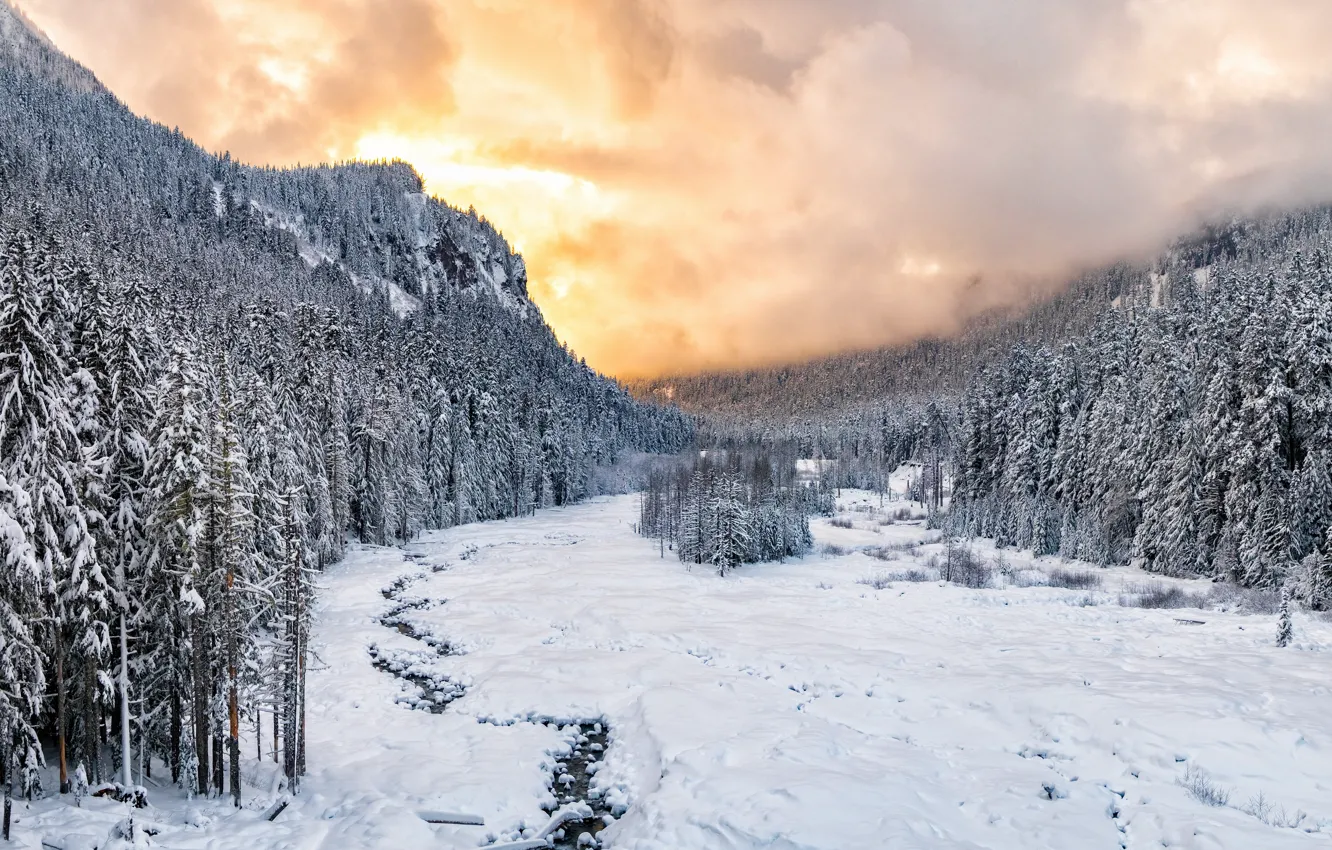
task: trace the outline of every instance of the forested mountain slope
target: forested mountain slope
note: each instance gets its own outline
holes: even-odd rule
[[[677,451],[692,438],[692,424],[677,410],[636,403],[623,388],[577,361],[559,344],[527,296],[524,262],[486,220],[423,195],[421,180],[407,164],[358,164],[285,170],[255,168],[206,153],[180,134],[135,116],[0,0],[0,562],[0,770],[21,770],[23,791],[33,793],[42,736],[59,744],[62,784],[82,765],[91,780],[108,776],[107,724],[124,691],[112,678],[128,671],[135,759],[156,754],[178,780],[200,791],[224,787],[224,760],[239,796],[237,727],[265,710],[281,723],[289,776],[301,773],[304,651],[311,570],[341,556],[347,536],[388,545],[426,528],[522,514],[589,494],[594,468],[630,451]]]
[[[1218,262],[1264,253],[1267,231],[1278,225],[1278,221],[1238,221],[1208,228],[1172,246],[1171,250],[1150,262],[1116,264],[1087,272],[1073,279],[1052,296],[1033,296],[1014,307],[986,312],[966,322],[958,335],[869,351],[847,352],[800,363],[744,370],[661,377],[630,382],[631,391],[643,399],[673,403],[686,410],[718,420],[736,418],[774,423],[810,418],[825,420],[852,414],[885,401],[954,399],[975,371],[1024,341],[1053,343],[1087,334],[1108,307],[1159,304],[1161,275],[1205,269]]]
[[[1105,310],[1092,332],[1057,347],[1033,339],[976,374],[963,395],[956,439],[958,472],[953,518],[968,530],[1034,549],[1105,562],[1136,561],[1148,569],[1173,575],[1210,574],[1261,588],[1292,584],[1295,594],[1319,609],[1332,606],[1332,285],[1332,212],[1319,209],[1251,223],[1236,255],[1197,274],[1182,266],[1154,278],[1150,303]]]
[[[735,445],[786,440],[805,456],[828,458],[828,477],[839,485],[880,487],[886,472],[907,459],[922,462],[922,487],[937,501],[945,477],[955,486],[947,523],[960,532],[1034,550],[1104,563],[1130,563],[1171,575],[1206,575],[1270,589],[1289,585],[1294,596],[1316,609],[1332,608],[1332,207],[1318,207],[1237,220],[1178,243],[1150,264],[1113,267],[1074,281],[1069,290],[1022,315],[978,322],[959,338],[864,355],[848,355],[788,369],[663,381],[647,388],[647,397],[670,397],[703,414],[701,444]]]

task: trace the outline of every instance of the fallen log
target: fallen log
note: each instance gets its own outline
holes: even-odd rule
[[[271,805],[264,813],[264,818],[270,822],[274,821],[288,806],[291,801],[287,798],[282,798]]]
[[[485,821],[481,816],[472,814],[449,812],[443,812],[426,810],[418,812],[418,816],[427,823],[438,824],[470,825],[483,826]]]

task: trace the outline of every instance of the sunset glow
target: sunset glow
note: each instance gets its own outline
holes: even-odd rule
[[[363,0],[179,0],[166,8],[151,0],[21,0],[24,11],[138,111],[249,162],[281,164],[351,158],[403,158],[418,167],[431,193],[492,220],[527,258],[533,296],[560,337],[597,367],[625,377],[779,361],[948,332],[967,316],[1083,266],[1155,249],[1208,213],[1313,199],[1332,190],[1332,171],[1321,166],[1332,113],[1332,67],[1320,35],[1332,30],[1332,9],[1300,2],[1100,0],[966,4],[860,0],[561,0],[557,2],[405,0],[388,6]],[[1295,112],[1300,122],[1265,120]]]

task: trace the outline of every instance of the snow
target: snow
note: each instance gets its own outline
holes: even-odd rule
[[[520,299],[503,286],[508,280],[508,276],[502,264],[494,259],[489,262],[481,261],[477,264],[478,276],[490,286],[498,303],[510,311],[527,318],[527,305],[524,299]]]
[[[835,461],[823,459],[807,458],[796,459],[796,481],[805,486],[809,486],[818,482],[825,472],[835,469]]]
[[[249,205],[264,216],[265,226],[289,232],[295,237],[298,254],[308,267],[314,268],[324,262],[331,262],[346,271],[354,286],[367,295],[382,289],[387,295],[390,309],[400,318],[404,318],[421,307],[420,300],[403,289],[396,283],[378,276],[364,277],[353,272],[340,261],[335,260],[332,254],[317,245],[311,238],[303,216],[286,212],[252,199]],[[221,183],[215,183],[215,206],[221,216]]]
[[[407,292],[394,282],[378,279],[388,292],[389,302],[390,307],[399,318],[403,318],[421,307],[420,300]]]
[[[247,762],[247,808],[237,814],[222,800],[189,801],[152,787],[158,845],[176,848],[459,848],[540,840],[556,755],[568,750],[570,734],[538,720],[608,722],[611,740],[592,784],[624,814],[598,837],[609,847],[654,850],[689,848],[1066,848],[1083,847],[1288,848],[1332,846],[1332,729],[1326,718],[1332,667],[1332,624],[1300,613],[1292,647],[1276,649],[1272,616],[1119,607],[1115,594],[1145,578],[1127,567],[1105,571],[1099,592],[1035,586],[972,590],[935,581],[890,583],[879,591],[859,580],[925,564],[944,547],[917,519],[883,523],[909,504],[846,491],[839,501],[852,530],[814,521],[816,539],[857,551],[742,567],[724,579],[658,556],[655,543],[633,535],[637,496],[602,499],[525,518],[431,532],[403,550],[361,547],[323,576],[309,687],[309,776],[289,807],[271,824],[262,813],[280,794],[271,763]],[[466,685],[466,694],[437,714],[397,703],[410,686],[371,665],[370,645],[416,656],[435,673]],[[38,833],[106,835],[124,807],[90,799],[80,812],[49,798],[20,811],[19,846],[37,848]],[[396,598],[421,605],[401,612],[402,632],[378,622],[390,606],[381,591],[403,576],[411,578]],[[1228,805],[1207,806],[1180,784],[1199,777],[1230,793]],[[485,818],[485,826],[426,824],[421,812],[469,813]],[[1015,574],[1061,563],[1003,552]],[[1278,809],[1306,813],[1296,828],[1274,826]],[[889,544],[901,554],[885,562],[862,550]],[[463,654],[441,655],[404,630]]]

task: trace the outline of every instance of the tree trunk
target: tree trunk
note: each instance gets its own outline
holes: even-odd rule
[[[238,625],[235,621],[234,584],[234,573],[229,564],[226,581],[226,645],[228,660],[228,683],[229,757],[230,789],[234,806],[239,808],[241,804],[240,752],[239,737],[238,684]]]
[[[122,783],[127,789],[133,785],[131,770],[131,749],[128,662],[127,629],[123,613],[120,617],[120,656],[121,666],[119,679],[120,691],[120,722],[122,766]]]
[[[8,744],[0,745],[0,785],[3,785],[4,792],[2,837],[4,841],[9,842],[11,837],[12,789],[12,783],[9,770],[12,752]]]
[[[92,664],[85,664],[84,701],[84,745],[87,777],[90,783],[99,783],[102,778],[100,771],[101,761],[100,757],[102,741],[102,720],[97,702],[97,687],[95,671]]]
[[[70,784],[67,760],[67,725],[66,688],[64,672],[64,658],[63,647],[57,646],[56,651],[57,706],[56,716],[59,769],[59,787],[61,795],[70,793]]]
[[[215,718],[212,741],[212,781],[213,791],[220,797],[225,791],[225,779],[224,740],[220,718]]]
[[[170,750],[169,754],[171,778],[173,784],[180,782],[182,734],[181,710],[180,705],[180,695],[173,682],[169,696],[170,706]]]
[[[208,695],[206,690],[208,681],[204,642],[204,630],[201,616],[195,612],[191,617],[192,642],[191,651],[192,673],[192,710],[194,729],[194,740],[197,763],[196,786],[199,794],[207,794],[209,789],[210,766],[209,749]]]
[[[305,774],[306,766],[306,714],[305,710],[306,680],[305,635],[302,627],[301,638],[301,653],[299,659],[299,688],[297,709],[299,713],[296,767],[298,779]]]

